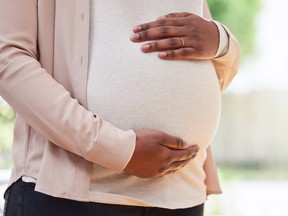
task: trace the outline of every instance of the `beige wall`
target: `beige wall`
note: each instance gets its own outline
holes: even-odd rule
[[[222,115],[217,135],[216,136],[212,145],[215,155],[216,160],[220,163],[245,164],[255,164],[288,166],[288,92],[279,92],[265,91],[263,92],[254,92],[247,94],[224,94],[222,101]]]

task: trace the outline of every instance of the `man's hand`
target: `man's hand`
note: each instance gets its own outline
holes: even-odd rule
[[[144,129],[142,130],[136,131],[136,145],[135,150],[131,159],[128,164],[125,168],[124,171],[132,175],[143,178],[148,178],[161,176],[173,173],[185,166],[188,162],[194,158],[199,150],[199,148],[197,145],[189,146],[186,142],[179,138],[165,133],[157,130]]]
[[[187,59],[212,59],[215,55],[217,51],[219,43],[219,34],[217,26],[212,22],[190,13],[172,13],[159,18],[155,21],[136,26],[133,30],[135,34],[132,35],[130,39],[134,42],[139,42],[152,41],[141,46],[142,51],[146,53],[153,52],[159,52],[159,57],[166,60]]]

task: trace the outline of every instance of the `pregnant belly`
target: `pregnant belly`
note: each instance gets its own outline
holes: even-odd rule
[[[112,59],[110,65],[106,60],[104,65],[100,60],[97,64],[97,70],[90,71],[88,85],[88,106],[91,111],[120,128],[125,129],[136,129],[147,128],[158,129],[180,137],[190,143],[199,145],[205,147],[210,143],[215,133],[217,127],[220,114],[220,94],[218,80],[211,61],[163,61],[154,56],[149,55],[138,61],[131,61],[131,58],[127,63],[127,58],[117,59],[116,65]]]

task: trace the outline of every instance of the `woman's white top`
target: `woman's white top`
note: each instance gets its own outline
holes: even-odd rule
[[[146,128],[159,129],[182,138],[191,144],[198,144],[201,149],[196,158],[184,168],[174,174],[159,178],[143,179],[128,175],[124,173],[119,174],[115,172],[94,164],[91,177],[90,194],[90,200],[95,202],[115,204],[146,206],[154,206],[173,209],[191,207],[202,203],[206,200],[205,174],[202,167],[206,157],[205,150],[210,143],[215,133],[218,124],[220,113],[220,92],[217,76],[211,61],[198,61],[188,60],[166,61],[158,58],[157,53],[145,54],[140,49],[141,44],[131,42],[129,38],[133,33],[132,28],[139,24],[152,21],[158,17],[173,12],[191,12],[201,15],[202,11],[202,0],[145,0],[141,1],[129,0],[91,0],[90,55],[88,89],[88,106],[91,111],[122,129],[136,129]]]

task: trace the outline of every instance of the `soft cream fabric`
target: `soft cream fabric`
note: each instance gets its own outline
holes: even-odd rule
[[[220,115],[220,89],[216,73],[211,60],[205,61],[164,61],[157,58],[157,53],[145,54],[140,50],[140,44],[132,43],[129,38],[135,25],[153,20],[158,17],[173,12],[187,11],[202,15],[202,0],[182,0],[181,2],[173,0],[149,0],[141,1],[121,0],[116,1],[108,0],[104,2],[100,0],[92,0],[91,5],[89,77],[88,82],[88,109],[121,128],[126,130],[131,128],[135,129],[150,128],[162,130],[182,138],[191,144],[198,144],[201,150],[197,157],[184,169],[172,175],[163,178],[143,179],[124,174],[118,174],[94,163],[91,185],[91,201],[129,205],[156,206],[166,208],[185,208],[201,204],[206,200],[205,174],[202,167],[206,158],[206,150],[215,133]],[[224,50],[225,44],[221,43],[220,49]],[[144,12],[143,8],[150,8]],[[221,54],[220,50],[217,55]]]
[[[15,132],[13,146],[14,167],[12,173],[10,184],[24,175],[37,179],[36,190],[53,196],[82,201],[89,201],[89,188],[92,163],[97,163],[115,171],[120,172],[129,160],[135,145],[135,133],[131,130],[125,131],[121,130],[87,110],[87,80],[89,33],[89,0],[31,0],[27,1],[19,0],[0,0],[0,94],[18,113],[15,124]],[[218,74],[218,67],[225,76],[222,86],[227,86],[237,70],[239,48],[236,40],[229,34],[229,41],[230,45],[227,54],[220,58],[218,66],[213,61]],[[208,166],[212,168],[214,161],[209,161]],[[107,144],[111,148],[106,149]],[[213,189],[219,191],[219,187]]]

